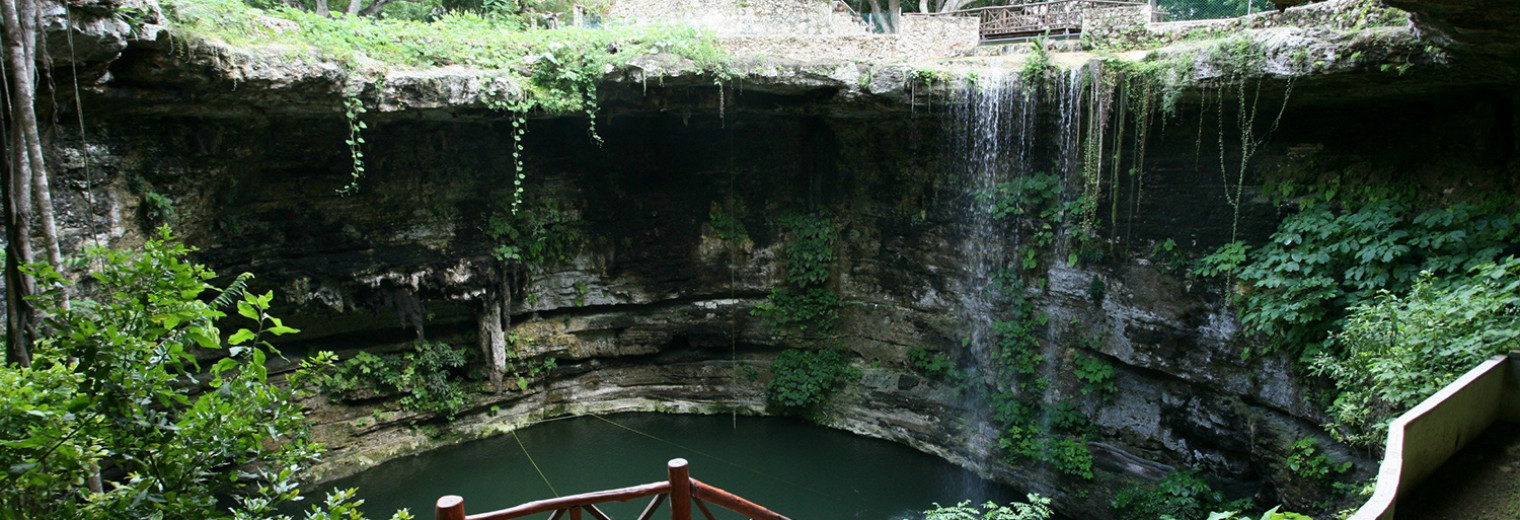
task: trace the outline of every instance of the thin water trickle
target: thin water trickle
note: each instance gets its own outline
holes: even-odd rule
[[[972,363],[984,369],[981,378],[995,386],[1019,383],[1012,381],[996,381],[996,339],[992,332],[993,323],[999,319],[999,301],[1010,295],[998,292],[1021,289],[999,287],[1000,271],[1014,269],[1021,247],[1032,247],[1017,229],[995,219],[999,184],[1044,171],[1066,179],[1081,179],[1083,104],[1086,68],[1051,75],[1043,85],[1026,84],[1014,71],[978,71],[978,80],[967,87],[946,115],[950,141],[948,152],[959,158],[954,176],[963,188],[964,233],[961,244],[964,272],[959,301],[967,335],[964,341]],[[968,396],[969,424],[983,431],[971,441],[996,443],[998,434],[990,417],[989,396],[974,390]],[[1054,382],[1061,365],[1049,354],[1034,377]],[[1065,238],[1054,243],[1056,262],[1064,259],[1070,247]],[[1055,110],[1041,125],[1042,94],[1047,108]],[[1056,398],[1047,391],[1036,398],[1047,402]],[[1080,193],[1082,186],[1066,186],[1065,193]],[[1049,432],[1049,414],[1038,418]]]

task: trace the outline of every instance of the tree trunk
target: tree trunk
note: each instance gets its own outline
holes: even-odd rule
[[[4,272],[6,284],[7,310],[7,363],[30,367],[32,343],[35,337],[36,319],[34,307],[27,297],[35,293],[35,284],[31,277],[21,271],[21,267],[31,261],[32,255],[28,230],[31,210],[32,165],[41,163],[30,157],[32,149],[27,134],[36,135],[35,86],[32,76],[35,65],[35,5],[33,0],[0,0],[0,14],[3,18],[3,33],[7,93],[10,109],[4,188],[4,220],[7,240]]]
[[[901,7],[900,0],[889,0],[887,18],[889,22],[889,33],[899,33],[899,16],[901,12]]]
[[[879,32],[886,32],[886,26],[883,22],[882,9],[878,0],[869,0],[869,4],[871,8],[871,14],[870,16],[873,29]]]
[[[376,0],[368,6],[360,10],[358,14],[362,17],[373,17],[379,14],[383,8],[393,2],[395,0]]]
[[[328,17],[330,14],[328,3],[328,0],[316,0],[315,13],[319,16]]]
[[[349,0],[348,5],[344,13],[349,16],[358,16],[363,0]]]

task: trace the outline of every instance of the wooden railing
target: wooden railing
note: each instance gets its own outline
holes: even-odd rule
[[[581,520],[584,513],[598,520],[612,520],[595,505],[610,502],[622,502],[647,497],[653,497],[637,519],[649,520],[667,497],[670,498],[671,520],[691,520],[693,503],[707,520],[716,520],[708,506],[709,503],[740,514],[754,520],[791,520],[786,517],[726,491],[691,478],[686,460],[678,458],[669,460],[667,481],[530,502],[502,510],[471,515],[466,515],[462,497],[454,495],[440,497],[436,503],[436,520],[506,520],[534,514],[552,512],[549,520],[559,520],[568,515],[569,520]]]
[[[1050,0],[961,10],[935,14],[935,16],[975,16],[979,18],[979,32],[981,40],[987,40],[1046,35],[1078,34],[1082,28],[1085,11],[1092,9],[1143,6],[1144,2],[1113,0]]]

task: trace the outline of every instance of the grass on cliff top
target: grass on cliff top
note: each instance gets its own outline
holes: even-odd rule
[[[367,58],[393,67],[424,68],[454,65],[493,70],[514,70],[525,75],[533,74],[535,62],[571,58],[583,64],[620,65],[639,55],[668,52],[691,60],[701,69],[721,68],[727,59],[713,36],[688,26],[668,25],[627,26],[608,29],[523,29],[517,21],[490,18],[467,12],[452,12],[433,22],[345,17],[329,18],[290,8],[256,9],[238,0],[164,0],[165,11],[176,34],[226,42],[235,46],[279,45],[309,49],[328,59],[353,64]]]

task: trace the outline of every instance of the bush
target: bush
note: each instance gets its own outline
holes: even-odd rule
[[[48,317],[47,332],[37,340],[33,367],[0,366],[0,461],[0,518],[223,518],[217,499],[231,497],[245,508],[260,508],[295,497],[297,472],[315,461],[321,447],[308,441],[306,421],[289,388],[269,382],[265,361],[275,351],[266,338],[298,332],[269,314],[274,295],[245,293],[246,274],[224,290],[209,285],[215,273],[186,259],[191,252],[163,229],[138,252],[91,248],[92,265],[103,266],[68,292],[65,278],[45,265],[34,267],[41,290],[37,305]],[[235,310],[241,325],[224,341],[220,325],[228,325],[226,310]],[[102,493],[90,493],[84,485],[86,477],[99,474],[105,468]],[[199,359],[216,360],[204,367]]]
[[[1119,520],[1156,520],[1170,517],[1179,520],[1206,520],[1209,511],[1238,511],[1250,508],[1247,500],[1225,501],[1223,494],[1215,490],[1199,476],[1197,468],[1175,472],[1153,484],[1126,488],[1116,495],[1112,505]]]
[[[931,354],[923,348],[913,348],[908,351],[908,361],[914,371],[928,378],[943,378],[951,375],[956,367],[954,362],[949,356],[942,352],[938,352]]]
[[[1054,513],[1049,506],[1051,500],[1036,494],[1029,494],[1027,503],[1013,503],[1004,507],[990,501],[980,506],[972,506],[970,501],[963,501],[953,506],[942,506],[935,502],[934,508],[925,512],[925,520],[1045,520]]]
[[[1407,190],[1384,187],[1321,186],[1303,195],[1300,188],[1286,184],[1281,193],[1295,197],[1300,210],[1282,221],[1268,243],[1253,250],[1240,243],[1229,244],[1204,259],[1198,274],[1233,274],[1243,287],[1239,317],[1248,332],[1264,334],[1274,348],[1289,349],[1305,360],[1331,349],[1326,339],[1341,328],[1350,308],[1369,302],[1383,291],[1402,295],[1426,272],[1436,279],[1459,275],[1476,266],[1495,262],[1502,252],[1520,240],[1520,226],[1516,225],[1512,201],[1497,200],[1481,204],[1460,203],[1427,209]]]
[[[1346,350],[1343,356],[1321,356],[1315,359],[1312,372],[1335,381],[1339,393],[1330,408],[1332,434],[1344,442],[1367,446],[1380,444],[1386,435],[1388,421],[1395,415],[1415,405],[1488,357],[1520,348],[1520,260],[1511,257],[1500,264],[1476,267],[1464,278],[1440,280],[1428,273],[1417,280],[1409,294],[1402,296],[1384,292],[1365,305],[1353,309],[1342,332],[1334,337]]]
[[[323,391],[331,396],[348,399],[361,399],[380,396],[401,396],[398,402],[403,409],[420,412],[438,414],[452,419],[474,403],[464,383],[464,370],[469,361],[469,350],[437,342],[418,341],[410,352],[381,355],[362,352],[339,365],[330,375],[322,379],[319,384]]]
[[[849,366],[842,351],[832,348],[819,351],[808,351],[796,349],[786,351],[779,355],[772,366],[773,377],[767,388],[767,400],[785,414],[801,416],[814,416],[831,395],[849,381],[858,379],[862,376],[859,370]]]

